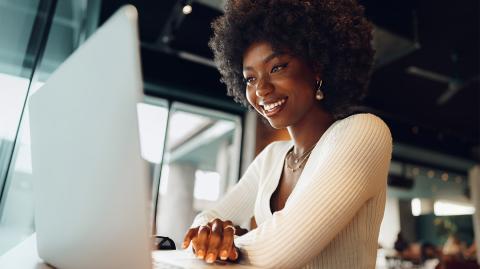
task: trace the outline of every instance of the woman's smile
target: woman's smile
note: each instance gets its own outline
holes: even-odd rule
[[[262,105],[261,103],[260,105],[262,108],[265,116],[269,117],[273,117],[279,114],[283,109],[286,105],[287,101],[288,98],[286,97],[279,100],[272,102],[263,102],[264,104]]]

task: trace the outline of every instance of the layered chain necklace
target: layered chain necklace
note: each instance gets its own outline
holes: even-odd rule
[[[293,148],[288,153],[286,157],[286,163],[287,167],[292,173],[297,171],[302,167],[304,163],[308,158],[315,147],[316,143],[312,146],[312,147],[303,153],[299,156],[295,156]],[[290,159],[293,164],[292,165],[288,164]]]

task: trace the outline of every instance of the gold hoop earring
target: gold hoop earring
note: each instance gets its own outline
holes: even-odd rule
[[[324,97],[324,95],[321,89],[322,83],[323,81],[321,80],[319,81],[317,81],[317,88],[315,96],[316,100],[320,100],[319,101],[323,99]]]

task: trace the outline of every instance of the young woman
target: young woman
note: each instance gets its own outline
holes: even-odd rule
[[[256,158],[236,185],[213,209],[200,213],[185,236],[184,248],[192,244],[196,256],[210,263],[216,260],[235,260],[242,259],[255,266],[273,268],[375,268],[378,233],[385,205],[386,183],[392,152],[392,138],[388,127],[378,116],[366,113],[352,114],[352,108],[365,94],[371,70],[374,52],[371,46],[372,26],[363,16],[364,9],[353,0],[319,0],[315,1],[281,0],[238,0],[226,2],[225,14],[213,23],[214,35],[210,43],[218,67],[229,94],[237,101],[256,110],[274,129],[287,128],[292,141],[275,142],[266,147]],[[248,231],[237,226],[247,222],[253,215],[258,224],[257,228]]]

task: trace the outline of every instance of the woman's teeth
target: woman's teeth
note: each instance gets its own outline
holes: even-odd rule
[[[264,108],[266,111],[270,111],[274,109],[279,106],[285,102],[285,99],[283,99],[281,100],[271,104],[266,104],[265,103]]]

